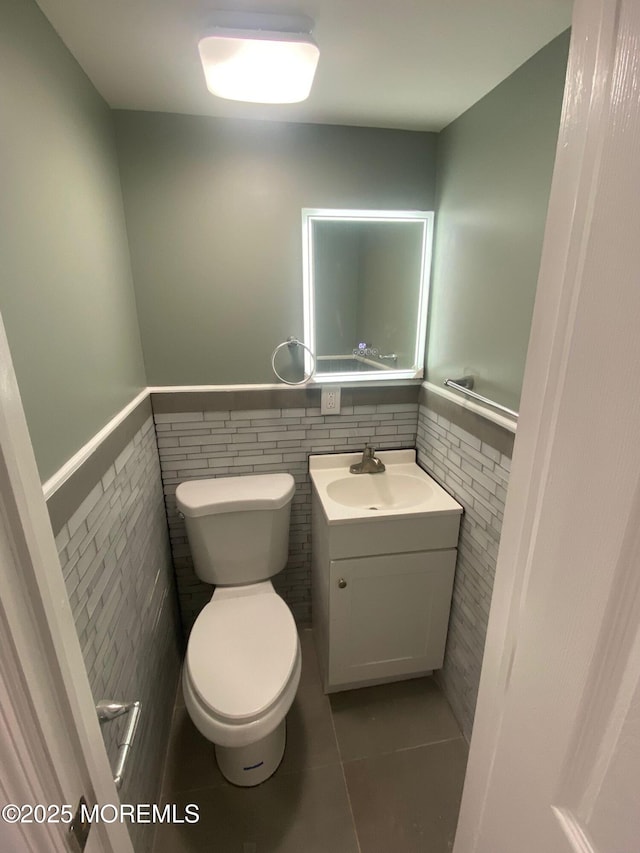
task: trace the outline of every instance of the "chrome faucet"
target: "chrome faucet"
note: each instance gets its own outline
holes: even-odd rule
[[[385,466],[382,461],[375,456],[375,449],[366,443],[361,462],[352,464],[349,469],[351,474],[375,474],[385,472]]]

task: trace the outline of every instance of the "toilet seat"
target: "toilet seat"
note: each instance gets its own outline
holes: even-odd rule
[[[299,643],[295,623],[286,603],[274,592],[212,600],[199,615],[190,635],[185,664],[185,676],[203,711],[219,723],[230,725],[250,724],[266,716],[287,689],[299,665]]]

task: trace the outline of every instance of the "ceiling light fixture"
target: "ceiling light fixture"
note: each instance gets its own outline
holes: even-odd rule
[[[295,103],[305,100],[309,95],[319,57],[319,50],[310,33],[312,23],[308,18],[262,14],[244,15],[229,13],[218,13],[216,26],[211,28],[208,35],[200,40],[198,47],[209,91],[216,96],[227,99],[259,103]]]

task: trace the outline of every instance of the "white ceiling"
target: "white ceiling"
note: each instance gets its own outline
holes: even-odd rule
[[[484,95],[570,24],[572,0],[295,0],[295,5],[283,7],[275,0],[38,0],[40,7],[109,105],[115,108],[195,114],[439,131]],[[308,14],[315,22],[313,34],[320,48],[320,60],[310,99],[302,104],[271,106],[236,103],[215,98],[206,90],[196,44],[206,32],[211,12],[218,10]]]

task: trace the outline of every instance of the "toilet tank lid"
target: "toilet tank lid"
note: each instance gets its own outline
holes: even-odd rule
[[[291,500],[295,491],[295,481],[291,474],[285,473],[252,475],[237,477],[226,477],[192,480],[179,484],[176,490],[176,500],[179,510],[186,516],[193,517],[232,512],[282,508]]]

